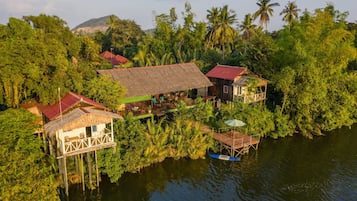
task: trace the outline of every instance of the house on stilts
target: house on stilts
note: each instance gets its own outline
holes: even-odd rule
[[[83,191],[85,188],[85,169],[88,176],[87,182],[92,185],[92,172],[93,166],[91,157],[94,157],[97,187],[99,184],[99,175],[97,163],[97,151],[103,149],[116,147],[113,130],[113,119],[123,119],[120,115],[109,111],[105,106],[76,93],[69,92],[59,101],[53,105],[42,108],[42,112],[44,116],[44,134],[47,138],[49,149],[51,154],[57,157],[61,182],[68,196],[68,180],[76,180],[82,183]],[[75,173],[69,178],[67,167],[67,160],[73,160],[76,168]],[[82,167],[85,159],[89,168]]]

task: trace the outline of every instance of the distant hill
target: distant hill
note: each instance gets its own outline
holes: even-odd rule
[[[99,31],[100,32],[105,32],[108,28],[108,27],[107,23],[111,15],[110,15],[102,17],[96,18],[95,18],[88,20],[80,24],[74,28],[73,27],[72,32],[86,35],[90,35],[95,33]],[[148,34],[152,34],[155,30],[156,29],[149,29],[143,31]],[[120,19],[116,16],[115,17],[116,19]]]
[[[107,23],[111,15],[107,15],[109,16],[106,16],[98,18],[94,18],[84,22],[75,27],[75,28],[71,30],[76,33],[87,34],[92,34],[99,31],[101,32],[105,32],[106,31],[108,27]],[[116,15],[115,18],[118,18]]]

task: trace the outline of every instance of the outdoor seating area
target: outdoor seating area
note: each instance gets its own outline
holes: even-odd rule
[[[176,108],[176,104],[180,101],[184,101],[187,106],[195,105],[194,104],[194,100],[191,98],[189,98],[187,93],[182,91],[180,92],[175,92],[163,94],[153,95],[150,100],[142,101],[138,102],[128,103],[125,106],[125,110],[124,110],[120,112],[127,115],[130,111],[135,116],[146,115],[144,114],[162,115],[162,113]]]

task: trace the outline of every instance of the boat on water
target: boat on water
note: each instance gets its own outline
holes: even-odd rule
[[[212,158],[217,159],[229,161],[240,161],[240,158],[238,157],[232,157],[227,155],[217,154],[209,153],[208,155]]]

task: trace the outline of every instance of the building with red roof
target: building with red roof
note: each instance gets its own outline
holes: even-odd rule
[[[58,118],[69,111],[74,109],[78,107],[89,107],[87,106],[98,108],[104,110],[109,110],[105,106],[90,99],[84,96],[77,94],[73,92],[69,92],[58,102],[53,105],[42,108],[42,112],[47,119],[49,120],[53,120]]]
[[[117,66],[122,65],[128,62],[129,60],[126,58],[120,55],[116,55],[108,51],[106,51],[102,53],[101,52],[100,56],[105,59],[109,61],[113,66]]]
[[[267,84],[267,80],[266,80],[251,72],[248,68],[244,67],[231,66],[225,65],[217,65],[206,74],[206,75],[214,85],[208,89],[208,94],[211,96],[215,96],[225,101],[242,101],[246,103],[265,101],[266,97]]]

